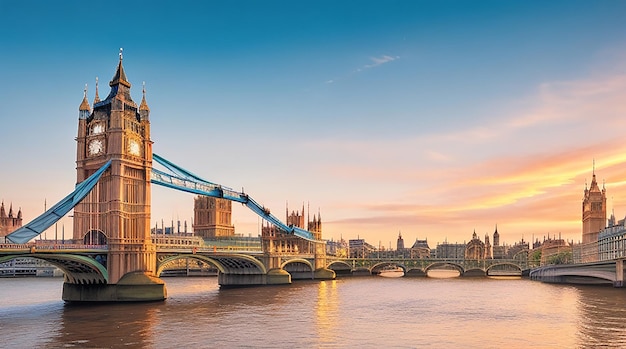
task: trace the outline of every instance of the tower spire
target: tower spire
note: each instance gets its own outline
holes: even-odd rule
[[[98,78],[96,75],[95,82],[95,93],[94,102],[92,103],[96,104],[96,103],[100,102],[100,100],[98,92]]]
[[[89,117],[90,111],[90,105],[87,99],[87,84],[85,84],[84,93],[83,99],[79,107],[79,119],[86,119]]]
[[[146,94],[145,81],[143,81],[142,88],[142,93],[143,95],[139,110],[144,110],[148,111],[150,110],[147,104],[146,99]]]
[[[123,57],[123,48],[120,48],[119,59],[120,57],[116,73],[112,80],[110,81],[109,85],[112,87],[120,84],[125,86],[129,88],[131,87],[131,85],[128,81],[124,71],[122,63]]]
[[[81,104],[79,108],[79,111],[88,111],[90,110],[90,106],[89,103],[87,99],[87,84],[85,84],[84,91],[84,96]]]

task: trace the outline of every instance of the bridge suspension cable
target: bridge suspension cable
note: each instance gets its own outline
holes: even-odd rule
[[[64,216],[72,209],[91,191],[107,168],[111,165],[110,159],[105,165],[85,180],[77,185],[74,191],[35,219],[6,236],[7,239],[14,243],[21,244],[25,243],[39,235],[54,224]]]
[[[225,199],[241,203],[247,207],[262,218],[268,221],[282,231],[310,241],[316,241],[312,233],[306,230],[293,226],[289,226],[280,221],[279,219],[270,213],[270,210],[261,205],[246,194],[205,180],[180,167],[153,152],[153,160],[167,169],[172,172],[171,174],[152,168],[151,183],[190,193]]]

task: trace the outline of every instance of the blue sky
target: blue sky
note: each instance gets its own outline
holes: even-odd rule
[[[363,238],[386,246],[401,231],[406,240],[426,238],[431,242],[470,240],[472,232],[492,234],[496,223],[504,242],[561,233],[568,239],[580,240],[580,204],[586,180],[590,181],[593,158],[599,180],[605,180],[611,208],[619,218],[626,214],[624,150],[626,74],[626,1],[379,1],[341,2],[247,1],[90,3],[0,0],[0,81],[0,147],[5,167],[0,176],[0,199],[23,209],[26,221],[41,213],[44,199],[54,203],[71,191],[75,180],[75,140],[79,107],[85,83],[92,101],[96,75],[100,80],[100,97],[105,96],[116,67],[119,47],[124,47],[124,64],[136,103],[141,100],[141,84],[145,80],[155,152],[209,180],[245,191],[283,218],[286,201],[294,210],[309,202],[312,212],[322,211],[324,238]],[[191,220],[193,196],[154,187],[152,221]],[[257,235],[259,222],[253,214],[234,204],[233,221],[239,233]]]

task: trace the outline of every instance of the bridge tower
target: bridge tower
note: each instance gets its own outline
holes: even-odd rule
[[[77,183],[82,181],[110,160],[111,165],[94,188],[74,209],[73,239],[77,242],[88,244],[107,244],[109,251],[106,263],[108,275],[108,286],[64,284],[63,300],[81,301],[157,300],[166,298],[164,283],[154,276],[156,269],[156,248],[150,238],[150,214],[151,192],[150,181],[152,165],[152,142],[150,138],[149,108],[145,99],[145,86],[140,107],[133,101],[130,94],[131,85],[126,76],[122,63],[122,50],[114,77],[110,82],[110,94],[100,102],[97,91],[92,111],[87,100],[86,92],[79,110],[76,165],[77,171]]]

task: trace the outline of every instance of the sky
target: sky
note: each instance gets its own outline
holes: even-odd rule
[[[102,3],[0,0],[0,164],[0,200],[22,209],[25,224],[72,191],[76,180],[75,165],[78,110],[86,83],[88,100],[93,101],[96,76],[99,80],[99,95],[105,98],[123,47],[123,62],[135,102],[140,103],[145,82],[154,152],[206,179],[245,192],[284,220],[285,208],[322,215],[324,239],[362,238],[374,245],[394,246],[400,232],[408,246],[416,239],[427,239],[432,248],[442,242],[466,242],[475,231],[481,238],[497,229],[504,244],[556,236],[577,242],[581,240],[581,205],[585,186],[590,184],[594,167],[599,184],[607,189],[608,207],[619,219],[626,215],[626,1],[205,1],[138,1]],[[193,220],[193,195],[152,186],[152,223]],[[233,223],[238,234],[257,236],[260,219],[240,204],[233,204]],[[60,223],[69,236],[71,218],[65,217]]]

